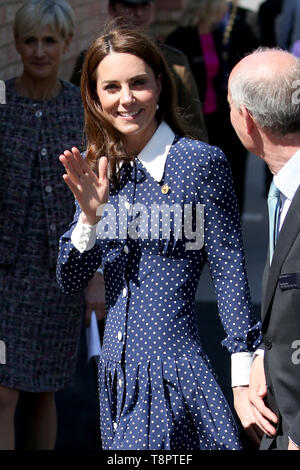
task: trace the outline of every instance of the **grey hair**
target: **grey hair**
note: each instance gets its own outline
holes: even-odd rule
[[[181,19],[180,24],[183,26],[189,26],[194,27],[201,23],[205,20],[207,16],[214,15],[222,7],[227,3],[227,0],[188,0]]]
[[[63,39],[67,39],[69,36],[73,36],[75,23],[75,18],[73,8],[64,0],[27,0],[19,9],[16,14],[14,22],[14,34],[15,38],[21,38],[38,28],[49,26],[52,30],[58,33]]]
[[[300,82],[300,59],[287,52],[280,49],[272,48],[259,48],[250,55],[261,54],[267,52],[280,51],[284,54],[288,54],[294,60],[290,67],[284,69],[281,73],[276,72],[268,67],[267,62],[262,74],[261,66],[257,74],[255,69],[239,67],[232,75],[229,82],[229,90],[233,104],[238,110],[243,104],[261,128],[266,130],[275,135],[282,136],[300,131],[300,98],[299,94]]]

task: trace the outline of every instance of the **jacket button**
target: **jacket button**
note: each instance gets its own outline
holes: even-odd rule
[[[271,340],[267,339],[264,341],[265,346],[268,350],[272,349],[272,344]]]

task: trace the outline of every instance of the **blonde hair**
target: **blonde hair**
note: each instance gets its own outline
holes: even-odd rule
[[[203,22],[208,16],[215,15],[216,12],[227,3],[227,0],[188,0],[182,16],[181,25],[184,26],[189,26],[194,27]]]
[[[15,38],[21,38],[38,28],[49,27],[60,35],[64,40],[73,35],[75,23],[74,18],[74,13],[72,7],[64,0],[27,0],[20,8],[17,12],[15,17],[13,29]]]

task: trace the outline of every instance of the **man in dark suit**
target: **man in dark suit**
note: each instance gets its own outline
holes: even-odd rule
[[[299,92],[300,60],[288,52],[272,49],[262,49],[255,52],[241,60],[233,70],[229,78],[229,90],[228,99],[231,109],[231,122],[244,146],[264,160],[274,176],[268,199],[270,226],[270,246],[263,279],[262,316],[263,341],[261,350],[257,351],[252,364],[250,376],[249,397],[252,409],[252,419],[263,433],[260,449],[300,450],[300,201],[300,96]],[[274,211],[271,206],[271,195],[274,199]]]

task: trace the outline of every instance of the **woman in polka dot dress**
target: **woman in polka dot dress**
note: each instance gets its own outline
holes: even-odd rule
[[[69,231],[61,237],[57,273],[58,282],[65,293],[73,294],[84,288],[102,262],[104,273],[107,316],[101,357],[99,363],[99,386],[102,441],[104,449],[161,450],[240,449],[241,445],[234,420],[198,337],[193,303],[197,286],[204,264],[208,261],[218,298],[219,313],[227,336],[223,343],[232,355],[233,368],[241,383],[234,383],[236,409],[242,418],[249,412],[244,376],[253,351],[260,342],[260,327],[252,313],[245,271],[238,212],[230,171],[225,157],[220,149],[186,137],[174,109],[174,87],[165,63],[156,47],[142,34],[117,27],[96,40],[90,48],[84,64],[81,87],[86,115],[87,152],[84,160],[76,148],[64,152],[60,159],[66,170],[64,178],[77,200],[77,211]]]

